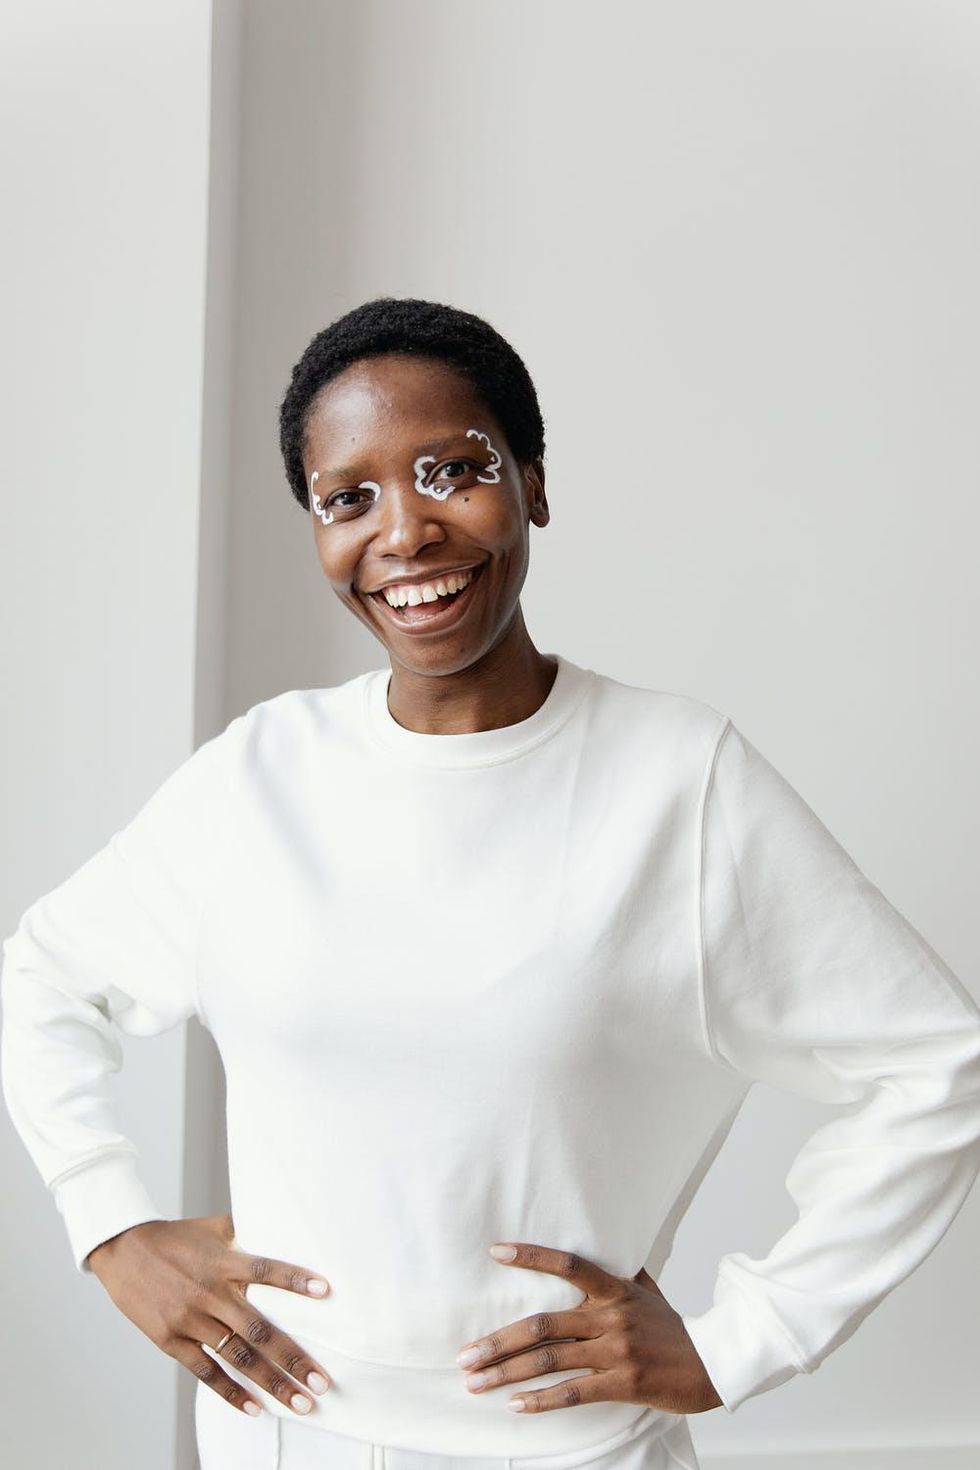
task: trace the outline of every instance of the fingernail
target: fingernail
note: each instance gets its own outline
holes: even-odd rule
[[[482,1349],[475,1347],[464,1350],[457,1357],[457,1364],[462,1367],[467,1367],[479,1360],[482,1355]]]
[[[244,1402],[244,1408],[245,1412],[252,1416],[258,1416],[261,1412],[261,1406],[254,1401],[248,1400]]]
[[[307,1413],[312,1407],[311,1401],[297,1393],[292,1395],[290,1402],[294,1409],[300,1413]]]
[[[483,1387],[487,1380],[487,1375],[482,1372],[479,1372],[467,1375],[465,1382],[468,1389],[479,1389]]]
[[[518,1412],[525,1410],[525,1400],[522,1398],[516,1398],[508,1401],[507,1407]]]
[[[324,1280],[317,1278],[310,1278],[307,1282],[307,1292],[315,1296],[322,1297],[326,1295],[329,1289],[328,1283]]]
[[[328,1386],[327,1380],[323,1376],[317,1372],[313,1371],[307,1377],[306,1381],[309,1387],[315,1392],[319,1394],[325,1392]]]
[[[495,1244],[490,1247],[490,1253],[497,1261],[508,1261],[513,1260],[517,1253],[516,1247],[512,1245],[507,1245]]]

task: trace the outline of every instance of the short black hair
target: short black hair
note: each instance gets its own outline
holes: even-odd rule
[[[380,296],[355,307],[316,334],[295,365],[279,413],[280,445],[288,482],[296,500],[307,512],[311,508],[302,460],[307,413],[318,390],[353,363],[364,358],[390,353],[404,353],[438,360],[466,377],[503,427],[511,451],[522,467],[545,455],[544,426],[535,388],[525,364],[511,345],[484,319],[452,306],[421,299]]]

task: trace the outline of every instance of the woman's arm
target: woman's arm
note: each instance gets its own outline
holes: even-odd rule
[[[826,1103],[852,1106],[815,1131],[797,1154],[785,1182],[799,1216],[762,1260],[737,1251],[720,1260],[711,1309],[682,1320],[728,1412],[746,1399],[814,1369],[855,1331],[865,1316],[933,1251],[961,1207],[980,1169],[980,1010],[958,978],[862,872],[802,798],[729,721],[720,732],[706,786],[701,837],[700,925],[705,1033],[718,1062],[758,1081]]]
[[[12,1120],[64,1218],[76,1267],[97,1277],[118,1308],[152,1341],[240,1412],[262,1412],[256,1393],[222,1370],[216,1345],[246,1378],[299,1415],[314,1406],[304,1384],[319,1394],[330,1385],[326,1370],[247,1301],[246,1288],[255,1282],[324,1297],[330,1286],[299,1265],[243,1250],[236,1242],[230,1214],[171,1221],[162,1215],[139,1174],[137,1147],[119,1128],[107,1080],[122,1064],[121,1034],[155,1035],[200,1012],[197,988],[197,953],[201,916],[229,836],[232,792],[243,757],[247,713],[205,744],[169,777],[131,821],[65,882],[33,904],[5,944],[0,987],[3,1003],[2,1064],[4,1094]]]
[[[211,874],[222,849],[231,776],[246,717],[242,715],[198,749],[156,791],[132,820],[62,884],[36,901],[24,914],[15,933],[4,941],[0,990],[3,1006],[2,1089],[12,1121],[65,1220],[73,1257],[80,1272],[90,1271],[86,1256],[95,1246],[139,1223],[163,1217],[138,1173],[136,1145],[120,1131],[107,1079],[122,1066],[121,1032],[148,1037],[172,1027],[195,1012],[198,923]]]

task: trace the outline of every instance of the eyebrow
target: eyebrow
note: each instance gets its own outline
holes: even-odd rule
[[[419,454],[428,453],[436,453],[443,449],[451,446],[466,436],[466,431],[459,431],[458,433],[436,440],[427,441],[416,446],[416,458]],[[336,479],[355,480],[360,473],[360,466],[343,466],[323,472],[320,478],[332,480]]]

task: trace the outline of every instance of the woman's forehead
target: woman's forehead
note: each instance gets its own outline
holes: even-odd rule
[[[312,402],[306,425],[306,447],[308,454],[340,456],[346,461],[353,453],[402,450],[415,453],[437,453],[458,443],[473,445],[466,437],[468,428],[500,430],[492,414],[469,383],[444,365],[410,361],[389,366],[389,358],[376,365],[370,361],[353,365],[323,387]]]

